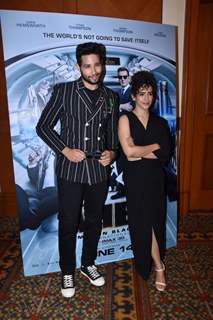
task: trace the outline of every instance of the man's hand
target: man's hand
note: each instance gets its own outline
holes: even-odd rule
[[[111,163],[115,158],[115,153],[114,151],[104,150],[106,151],[102,152],[99,162],[104,166],[106,166],[110,164],[111,164]]]
[[[86,156],[84,152],[82,150],[78,149],[72,149],[68,147],[65,147],[62,151],[62,152],[67,159],[71,161],[76,163],[80,162],[86,158]]]

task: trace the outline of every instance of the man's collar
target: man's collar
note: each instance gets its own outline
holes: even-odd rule
[[[126,85],[128,86],[122,87],[122,90],[125,91],[130,87],[130,84]]]
[[[85,88],[85,87],[82,77],[81,76],[78,80],[77,78],[77,83],[79,91],[80,90]]]

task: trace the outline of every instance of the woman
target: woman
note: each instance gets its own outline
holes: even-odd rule
[[[128,213],[128,219],[130,234],[136,267],[142,277],[146,280],[149,276],[153,259],[156,273],[155,286],[158,291],[164,291],[166,287],[165,274],[165,267],[163,261],[165,246],[165,229],[166,207],[166,200],[163,165],[168,161],[170,153],[170,134],[168,125],[166,120],[158,116],[151,111],[155,101],[157,93],[157,86],[155,78],[150,72],[144,71],[140,71],[132,76],[132,97],[135,103],[135,107],[132,112],[128,112],[122,114],[119,120],[119,137],[123,152],[126,159],[124,169],[124,181],[126,186],[126,190]]]

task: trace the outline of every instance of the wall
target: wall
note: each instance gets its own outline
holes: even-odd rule
[[[184,38],[185,16],[185,10],[186,0],[163,0],[162,21],[162,23],[169,24],[171,24],[177,26],[177,45],[178,53],[177,51],[178,59],[178,73],[179,93],[179,117],[181,114],[182,90],[183,70],[183,65],[184,43]]]

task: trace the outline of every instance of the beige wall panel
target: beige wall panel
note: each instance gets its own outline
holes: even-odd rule
[[[205,138],[204,156],[205,155],[203,163],[206,164],[203,166],[202,179],[202,187],[201,185],[202,190],[207,190],[212,189],[213,191],[213,151],[212,153],[213,147],[213,135],[208,134]]]

